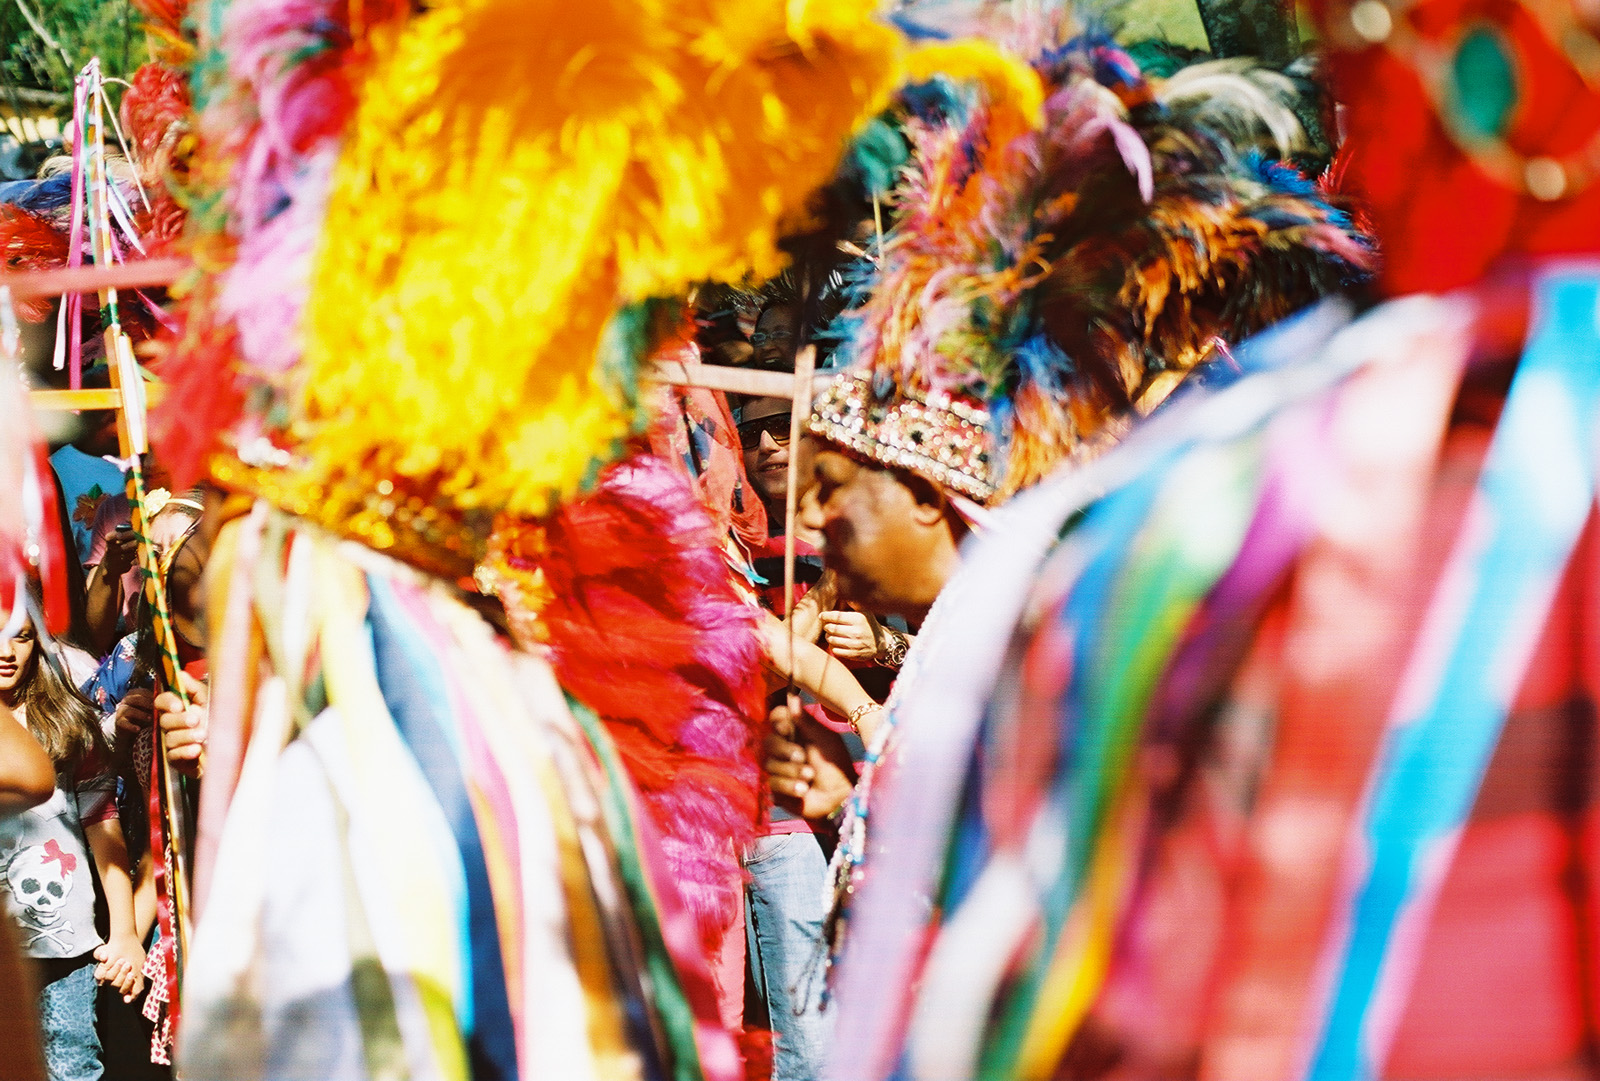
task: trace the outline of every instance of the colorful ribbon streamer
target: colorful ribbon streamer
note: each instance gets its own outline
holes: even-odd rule
[[[1570,553],[1594,504],[1596,435],[1600,428],[1600,275],[1589,269],[1550,271],[1535,286],[1535,321],[1471,506],[1410,658],[1352,843],[1346,876],[1351,888],[1337,907],[1339,927],[1325,961],[1331,974],[1325,1017],[1306,1072],[1313,1081],[1349,1081],[1378,1077],[1415,967],[1430,912]]]

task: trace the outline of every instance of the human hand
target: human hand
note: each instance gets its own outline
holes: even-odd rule
[[[142,969],[145,959],[145,953],[136,937],[129,932],[113,934],[92,952],[97,964],[94,974],[95,981],[114,985],[127,1003],[133,1002],[145,987]]]
[[[842,660],[870,661],[876,658],[879,651],[878,630],[876,622],[869,616],[855,611],[826,611],[821,616],[824,644],[830,653]]]
[[[138,545],[137,538],[131,530],[119,530],[107,535],[105,548],[99,565],[103,574],[119,578],[136,564],[138,556]]]
[[[197,779],[203,774],[205,744],[208,732],[208,690],[206,684],[180,671],[179,679],[191,702],[186,709],[176,692],[167,691],[156,697],[153,703],[169,763],[176,771]]]
[[[839,735],[802,713],[795,719],[786,707],[779,706],[770,713],[771,730],[765,742],[765,771],[769,788],[777,804],[807,819],[825,818],[842,806],[853,789],[856,777],[847,749]]]
[[[136,736],[142,730],[150,726],[153,716],[153,694],[149,689],[136,688],[128,691],[116,707],[114,714],[115,729],[119,738]]]
[[[824,611],[833,609],[838,599],[838,583],[836,573],[830,568],[824,568],[820,576],[807,593],[807,598],[814,598]]]

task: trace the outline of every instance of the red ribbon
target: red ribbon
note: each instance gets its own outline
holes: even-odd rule
[[[67,631],[71,615],[65,576],[65,543],[55,502],[45,494],[54,492],[51,469],[44,445],[35,443],[31,463],[38,485],[40,501],[36,508],[29,508],[30,517],[34,518],[37,527],[38,567],[46,625],[51,633],[59,635]]]

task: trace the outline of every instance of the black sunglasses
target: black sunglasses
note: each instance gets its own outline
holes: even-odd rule
[[[763,433],[770,435],[779,445],[788,443],[790,439],[791,423],[791,413],[784,412],[738,424],[738,428],[742,449],[751,450],[758,448]]]

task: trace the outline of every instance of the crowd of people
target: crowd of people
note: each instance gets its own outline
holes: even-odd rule
[[[1217,56],[1091,25],[1068,4],[705,3],[598,1],[579,17],[510,0],[207,2],[149,7],[154,58],[126,88],[114,152],[97,65],[84,68],[66,163],[0,193],[0,246],[16,269],[177,254],[183,281],[28,307],[0,280],[0,353],[34,380],[119,390],[117,410],[75,412],[44,455],[3,429],[0,503],[0,835],[0,1071],[9,1079],[736,1081],[1175,1081],[1562,1081],[1595,1075],[1594,611],[1600,331],[1593,165],[1593,13],[1440,0],[1311,4],[1320,58]],[[137,354],[166,392],[146,419]],[[1482,213],[1444,223],[1423,193]],[[0,418],[27,416],[2,372]]]
[[[173,495],[161,488],[150,494],[147,526],[173,606],[191,703],[182,702],[163,688],[116,442],[115,414],[81,414],[77,438],[54,449],[51,474],[61,534],[70,538],[69,625],[59,636],[44,632],[42,598],[35,586],[0,644],[0,702],[47,754],[55,778],[49,796],[3,826],[7,909],[23,954],[36,960],[44,1059],[51,1077],[92,1078],[108,1063],[110,1077],[169,1076],[163,1053],[151,1058],[153,1019],[144,1009],[148,950],[158,932],[149,817],[153,735],[161,730],[169,759],[179,771],[198,777],[204,739],[205,661],[197,607],[206,543],[198,534],[204,496],[198,488]],[[21,769],[28,760],[15,751],[7,763]]]

